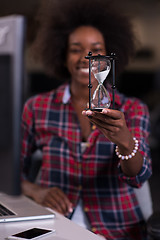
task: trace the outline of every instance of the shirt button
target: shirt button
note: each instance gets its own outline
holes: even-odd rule
[[[80,162],[78,165],[78,169],[81,169],[82,165]]]
[[[82,185],[79,185],[78,187],[78,191],[79,189],[81,192],[82,188]]]
[[[92,232],[96,232],[98,230],[94,227],[92,228],[91,229]]]
[[[89,208],[88,207],[84,207],[84,211],[87,212],[89,211]]]
[[[96,128],[96,126],[94,125],[92,125],[92,130],[95,130]]]

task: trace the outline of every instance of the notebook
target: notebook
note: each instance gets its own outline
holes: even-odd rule
[[[54,219],[55,217],[55,213],[54,213],[48,209],[38,204],[32,200],[23,195],[18,196],[14,196],[8,195],[4,193],[0,193],[0,223],[5,222],[23,221],[30,220],[50,219]]]

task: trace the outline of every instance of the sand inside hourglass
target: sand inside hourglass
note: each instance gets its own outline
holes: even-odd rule
[[[105,70],[94,74],[95,78],[97,79],[99,83],[103,83],[107,76],[110,70],[110,69],[108,66],[106,70]]]

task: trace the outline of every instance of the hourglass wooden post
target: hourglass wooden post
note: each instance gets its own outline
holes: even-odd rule
[[[110,58],[112,65],[112,93],[113,99],[112,106],[113,104],[113,109],[115,109],[115,96],[116,82],[115,67],[115,63],[116,57],[115,53],[111,53]]]

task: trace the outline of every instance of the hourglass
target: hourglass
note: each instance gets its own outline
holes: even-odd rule
[[[113,54],[110,56],[98,55],[94,56],[93,57],[91,52],[89,52],[87,57],[85,58],[89,59],[89,86],[88,84],[89,90],[89,109],[92,110],[98,111],[102,111],[103,108],[109,108],[111,105],[111,99],[109,93],[105,87],[104,85],[104,81],[105,81],[112,67],[113,72],[112,75],[113,103],[113,109],[114,107],[114,100],[115,80],[115,54]],[[91,90],[92,86],[91,81],[91,71],[96,79],[97,79],[98,83],[98,84],[91,98]]]

